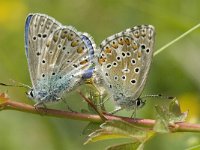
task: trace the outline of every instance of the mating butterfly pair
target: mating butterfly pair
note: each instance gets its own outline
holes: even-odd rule
[[[40,14],[31,14],[26,18],[25,31],[25,42],[26,54],[32,85],[33,86],[28,93],[29,97],[37,101],[36,106],[46,103],[60,100],[63,94],[64,93],[70,91],[81,84],[86,78],[91,78],[94,73],[94,65],[96,74],[101,81],[99,86],[102,86],[109,91],[120,108],[131,109],[142,106],[142,102],[139,98],[146,82],[152,59],[155,32],[153,26],[149,25],[145,25],[137,26],[111,36],[103,41],[97,51],[93,40],[89,34],[79,32],[74,28],[70,26],[64,26],[54,19],[46,15]]]

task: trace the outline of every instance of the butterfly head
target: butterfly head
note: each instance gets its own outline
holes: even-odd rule
[[[35,98],[35,94],[33,89],[31,89],[27,92],[26,93],[28,98],[33,99]]]
[[[115,102],[121,107],[126,109],[127,110],[132,110],[136,108],[136,109],[141,108],[145,105],[146,101],[140,98],[138,98],[136,99],[131,96],[127,96],[122,93],[118,94],[120,95],[115,95],[114,98]]]

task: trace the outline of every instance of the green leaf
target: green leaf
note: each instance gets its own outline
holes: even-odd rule
[[[198,145],[191,147],[184,150],[199,150],[200,149],[200,145]]]
[[[128,143],[112,146],[107,148],[106,150],[143,150],[144,145],[142,145],[144,144],[138,141],[136,141],[132,143]]]
[[[184,122],[187,117],[188,113],[188,110],[187,112],[183,112],[182,114],[180,107],[180,106],[177,99],[176,98],[174,99],[170,102],[169,109],[170,114],[169,123],[174,124],[172,123],[179,122]]]
[[[91,134],[90,134],[88,138],[84,144],[90,143],[91,142],[95,142],[103,140],[113,139],[124,138],[129,138],[125,135],[119,134],[106,131],[102,129],[98,129],[100,130],[97,130]]]
[[[169,119],[168,113],[165,107],[157,106],[155,106],[155,108],[157,112],[157,118],[155,124],[153,128],[154,131],[164,133],[168,133],[169,131],[168,125],[169,123],[168,117]]]
[[[170,105],[160,106],[155,106],[155,108],[157,112],[157,118],[156,122],[154,126],[154,131],[159,132],[163,132],[165,133],[170,131],[168,127],[170,125],[172,125],[176,122],[181,122],[185,121],[185,120],[187,116],[187,112],[182,113],[180,107],[180,106],[177,99],[175,98],[168,104]]]
[[[93,90],[89,90],[87,93],[87,96],[91,102],[95,105],[98,103],[98,96],[99,98],[98,94],[99,96],[98,92],[97,92]],[[90,104],[88,104],[88,108],[89,112],[93,114],[97,114],[97,113],[94,109]]]
[[[91,133],[100,128],[100,123],[91,122],[83,129],[82,133],[83,135],[87,135]]]
[[[81,113],[89,114],[90,112],[86,109],[81,109]]]
[[[153,135],[152,132],[146,130],[146,129],[139,127],[133,125],[127,122],[120,120],[113,120],[111,121],[107,121],[100,126],[102,128],[98,130],[97,130],[89,135],[89,136],[86,142],[84,143],[86,144],[90,142],[94,142],[102,140],[112,139],[119,138],[130,138],[137,141],[144,141],[146,140]]]
[[[127,122],[120,120],[111,120],[113,121],[108,121],[102,124],[101,127],[101,128],[106,130],[107,131],[114,133],[125,135],[131,138],[143,139],[146,138],[147,134],[147,130],[144,128],[140,128],[142,127],[135,126]]]

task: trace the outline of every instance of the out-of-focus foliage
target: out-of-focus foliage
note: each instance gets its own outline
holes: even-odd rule
[[[32,12],[43,13],[47,14],[55,18],[63,24],[75,26],[78,30],[87,32],[93,36],[98,46],[102,40],[108,36],[121,31],[127,28],[140,24],[151,24],[155,26],[157,35],[156,34],[155,50],[172,40],[193,26],[200,22],[200,18],[199,11],[200,1],[196,0],[165,0],[161,1],[157,0],[151,0],[147,1],[141,0],[72,0],[0,0],[0,81],[7,83],[12,79],[30,85],[30,80],[24,50],[24,22],[27,15]],[[189,110],[188,122],[199,122],[200,110],[200,77],[200,45],[199,41],[200,37],[200,29],[189,35],[165,50],[154,58],[147,85],[143,94],[156,94],[160,93],[165,95],[176,96],[180,103],[183,112]],[[12,111],[2,111],[0,114],[0,149],[9,150],[17,149],[24,150],[45,150],[61,150],[72,149],[77,150],[81,149],[89,150],[91,149],[100,150],[112,144],[116,144],[117,140],[113,140],[94,143],[83,145],[86,136],[81,134],[87,123],[78,121],[60,119],[40,116]],[[181,150],[196,145],[200,144],[200,139],[199,135],[191,133],[177,133],[175,134],[163,134],[154,136],[151,140],[146,143],[145,149],[155,149],[169,150],[174,149]],[[158,103],[162,103],[162,100],[152,99],[148,99],[146,106],[137,112],[137,117],[150,118],[155,118],[155,110],[154,106]],[[24,89],[16,88],[0,87],[1,92],[7,91],[9,96],[15,100],[33,104],[26,96]],[[66,96],[69,106],[76,110],[87,109],[87,106],[74,91]],[[108,110],[113,110],[113,103],[109,101],[104,104]],[[50,107],[61,107],[65,109],[65,103],[51,104]],[[130,116],[132,112],[121,111],[120,115]]]

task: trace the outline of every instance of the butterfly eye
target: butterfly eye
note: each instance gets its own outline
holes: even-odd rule
[[[29,98],[33,98],[34,97],[33,90],[32,88],[27,94]]]
[[[32,98],[33,96],[33,91],[31,89],[30,94]]]
[[[136,105],[139,106],[140,106],[141,103],[140,100],[136,100]]]
[[[140,108],[144,106],[145,105],[145,101],[141,101],[143,100],[139,98],[136,100],[135,101],[135,106],[136,104],[137,108]]]

